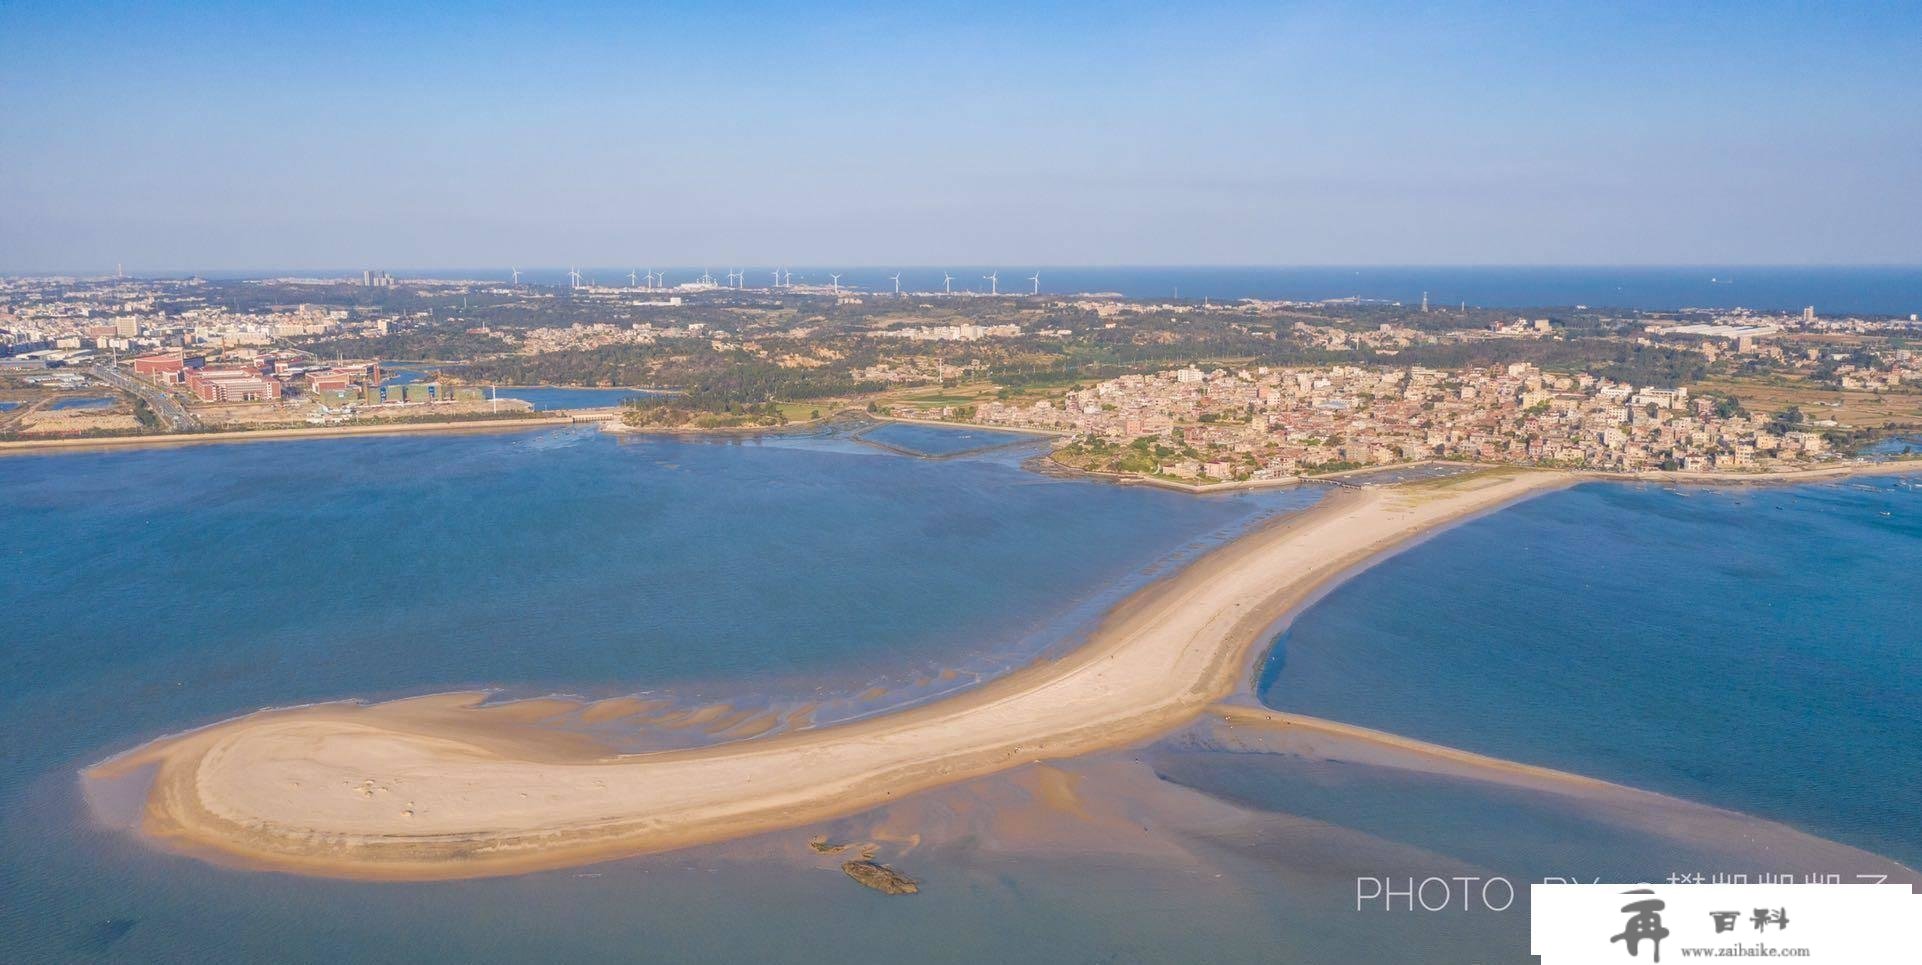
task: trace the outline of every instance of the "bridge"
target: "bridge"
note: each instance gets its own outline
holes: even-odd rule
[[[92,375],[109,385],[134,395],[144,401],[169,432],[188,432],[200,428],[200,424],[179,401],[161,389],[141,381],[111,365],[93,365],[90,370]]]

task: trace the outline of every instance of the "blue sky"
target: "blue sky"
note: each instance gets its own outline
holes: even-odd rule
[[[0,0],[0,270],[607,264],[1547,264],[1922,263],[1922,3],[1714,3],[792,4],[569,5],[308,3],[105,4]]]

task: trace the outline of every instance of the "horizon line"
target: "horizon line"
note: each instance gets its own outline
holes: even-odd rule
[[[716,266],[819,269],[835,267],[845,271],[886,270],[1006,269],[1013,264],[1026,271],[1150,270],[1570,270],[1699,270],[1703,269],[1788,270],[1873,269],[1922,271],[1922,261],[1796,262],[1451,262],[1429,263],[1414,262],[1186,263],[1116,263],[1058,264],[1008,262],[887,263],[779,262],[752,261],[748,262],[668,263],[662,270],[712,270]],[[386,272],[527,271],[568,271],[564,265],[417,265],[375,268],[373,263],[348,266],[275,266],[117,267],[0,269],[0,277],[80,276],[113,275],[117,270],[129,277],[143,275],[196,275],[207,272],[283,275],[298,273],[356,273],[373,269]],[[625,263],[608,263],[575,270],[611,270]]]

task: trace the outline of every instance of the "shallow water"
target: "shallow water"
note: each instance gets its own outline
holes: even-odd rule
[[[48,411],[56,411],[78,409],[99,409],[112,407],[117,400],[111,397],[69,397],[55,400],[47,406]]]
[[[1922,452],[1922,436],[1914,435],[1901,435],[1880,440],[1862,450],[1862,455],[1872,459],[1888,459],[1896,457],[1911,456]]]
[[[1038,443],[1042,438],[1031,434],[1007,432],[969,427],[951,428],[899,422],[887,422],[862,431],[857,435],[862,440],[930,457],[943,457],[1025,443]]]
[[[74,769],[155,735],[271,704],[499,685],[512,694],[653,692],[687,699],[804,698],[902,684],[942,667],[1002,668],[1071,640],[1122,593],[1267,516],[1307,504],[1317,489],[1204,497],[1039,476],[1019,469],[1026,446],[938,460],[899,457],[830,430],[717,441],[612,437],[572,428],[491,435],[405,436],[0,459],[0,600],[10,684],[0,703],[0,961],[234,961],[1519,961],[1527,926],[1522,914],[1364,914],[1353,911],[1356,875],[1658,876],[1670,870],[1746,870],[1747,843],[1677,841],[1552,796],[1341,761],[1233,753],[1180,739],[1126,753],[1169,793],[1110,799],[1128,821],[1093,829],[1107,846],[1030,852],[909,823],[885,856],[923,879],[920,896],[888,899],[850,884],[831,862],[753,861],[754,842],[505,879],[423,884],[341,882],[232,870],[157,851],[85,817]],[[1349,583],[1290,627],[1264,693],[1316,694],[1313,713],[1769,812],[1763,788],[1790,786],[1785,820],[1897,855],[1912,752],[1916,494],[1894,480],[1722,493],[1605,485],[1553,494],[1447,532]],[[787,850],[859,819],[775,835]],[[1688,701],[1706,666],[1718,669],[1714,705]],[[1182,859],[1133,856],[1136,831]],[[1811,709],[1835,726],[1800,735]],[[923,808],[931,823],[951,809],[939,796]],[[1801,627],[1791,647],[1768,617]],[[1823,758],[1844,740],[1860,758]],[[1802,771],[1761,781],[1785,760]],[[1618,713],[1598,734],[1580,725]]]
[[[1767,817],[1922,867],[1922,638],[1922,496],[1906,478],[1882,477],[1794,487],[1666,488],[1650,485],[1594,484],[1550,494],[1455,528],[1356,576],[1294,622],[1280,638],[1260,677],[1260,697],[1271,706],[1643,787]]]
[[[487,396],[529,401],[536,411],[585,408],[601,408],[617,406],[628,400],[655,394],[645,390],[624,388],[581,388],[546,386],[503,386],[487,388]]]
[[[272,705],[494,686],[510,694],[651,692],[682,699],[808,699],[904,685],[946,667],[996,672],[1070,640],[1125,592],[1269,516],[1312,502],[1313,491],[1203,498],[1032,475],[1013,451],[937,461],[901,457],[832,433],[704,440],[609,436],[581,428],[489,434],[336,439],[0,458],[0,604],[9,681],[0,702],[0,961],[93,955],[208,960],[526,957],[534,946],[482,926],[526,900],[549,909],[583,955],[629,947],[638,926],[616,895],[595,927],[569,917],[566,888],[526,897],[550,878],[434,886],[353,885],[230,871],[151,852],[127,836],[90,827],[77,795],[76,769],[155,736]],[[779,946],[718,935],[714,950]],[[708,927],[661,939],[687,950]]]

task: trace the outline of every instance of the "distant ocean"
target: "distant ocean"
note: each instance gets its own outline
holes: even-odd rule
[[[988,273],[997,272],[1000,292],[1030,292],[1038,272],[1041,293],[1113,292],[1132,297],[1230,300],[1242,298],[1313,300],[1356,297],[1415,305],[1426,291],[1432,304],[1512,308],[1574,306],[1669,310],[1692,307],[1796,311],[1812,305],[1821,313],[1922,314],[1922,266],[1822,267],[1767,266],[1603,267],[1072,267],[974,266],[924,268],[788,266],[793,283],[826,285],[839,272],[841,286],[891,294],[897,271],[903,291],[942,291],[944,273],[953,275],[953,291],[989,291]],[[631,266],[581,269],[591,283],[626,285],[628,272],[662,271],[670,285],[693,281],[705,271],[722,281],[730,266],[690,267]],[[398,277],[508,280],[508,268],[410,270],[388,267]],[[203,273],[212,278],[289,276],[359,277],[359,268]],[[523,283],[565,285],[566,268],[522,268]],[[772,282],[771,266],[743,268],[748,286],[763,287]]]

